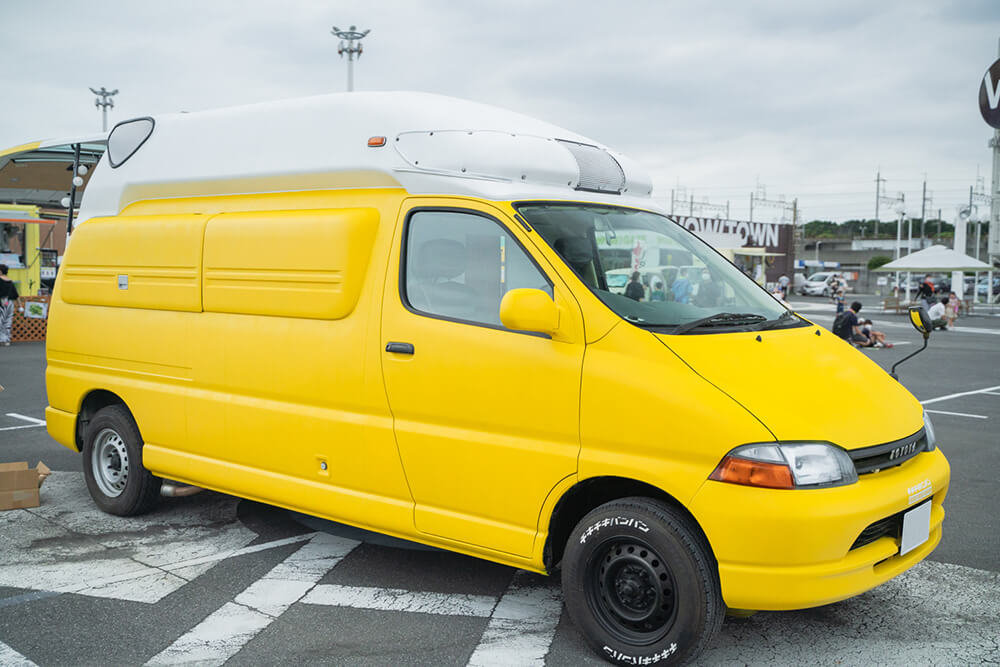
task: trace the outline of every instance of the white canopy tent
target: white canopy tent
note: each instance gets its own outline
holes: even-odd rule
[[[907,291],[906,298],[909,302],[909,274],[913,272],[920,273],[967,272],[972,273],[989,272],[988,289],[988,302],[992,303],[993,298],[992,283],[993,266],[942,245],[933,245],[929,247],[883,265],[874,271],[879,272],[886,272],[907,273]],[[960,284],[963,279],[959,278]]]

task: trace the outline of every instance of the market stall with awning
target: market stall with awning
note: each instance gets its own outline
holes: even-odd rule
[[[993,303],[992,279],[993,266],[955,250],[942,245],[933,245],[929,247],[883,265],[874,271],[879,272],[887,272],[906,273],[907,289],[906,298],[909,302],[909,296],[910,273],[926,274],[931,273],[973,273],[988,272],[988,302]],[[963,281],[959,277],[959,284]]]
[[[102,134],[78,138],[35,141],[0,151],[0,263],[7,264],[21,294],[30,297],[44,291],[54,279],[58,256],[64,251],[67,231],[93,169],[105,151],[106,137]]]

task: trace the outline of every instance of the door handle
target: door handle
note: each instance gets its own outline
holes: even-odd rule
[[[414,347],[412,343],[398,342],[390,342],[386,344],[385,350],[391,353],[413,355],[414,353]]]

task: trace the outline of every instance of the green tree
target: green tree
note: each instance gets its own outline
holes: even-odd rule
[[[878,268],[892,261],[892,258],[888,256],[878,255],[873,257],[867,262],[867,267],[869,271],[873,271]]]

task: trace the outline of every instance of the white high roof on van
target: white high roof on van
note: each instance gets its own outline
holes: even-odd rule
[[[578,134],[532,118],[495,107],[437,95],[408,92],[357,92],[333,94],[200,112],[159,115],[146,122],[116,126],[109,138],[109,149],[89,181],[79,220],[117,214],[130,203],[148,199],[362,187],[402,187],[412,194],[457,194],[496,200],[538,198],[611,201],[631,206],[652,207],[650,178],[634,161]],[[385,146],[369,146],[372,137],[385,137]],[[140,144],[133,154],[126,156],[134,144]]]

